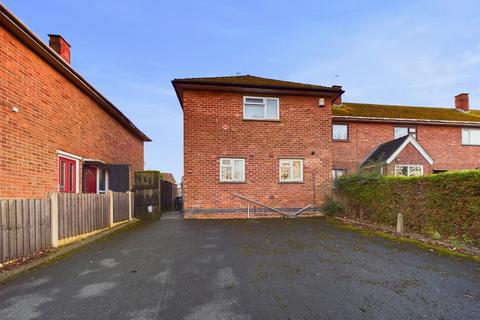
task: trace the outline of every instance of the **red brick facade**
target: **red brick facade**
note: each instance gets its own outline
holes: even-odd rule
[[[419,165],[423,166],[423,174],[427,175],[432,173],[432,167],[422,154],[410,143],[405,146],[405,147],[395,158],[395,159],[384,168],[384,174],[389,175],[395,175],[395,165]]]
[[[273,95],[279,99],[280,121],[255,121],[243,119],[243,95],[258,96],[259,94],[219,91],[184,90],[183,95],[184,127],[184,164],[185,172],[183,188],[185,216],[197,218],[216,217],[232,218],[239,217],[247,217],[250,205],[250,216],[257,217],[280,216],[277,213],[267,210],[239,198],[234,195],[236,193],[275,208],[294,211],[309,205],[316,207],[322,205],[326,195],[330,193],[332,188],[331,173],[331,99],[325,98],[325,107],[319,107],[319,96]],[[222,157],[245,158],[245,183],[220,183],[220,164],[218,160]],[[303,158],[303,173],[304,181],[300,183],[279,183],[279,161],[283,158]],[[303,214],[313,214],[315,210],[307,210]]]
[[[417,140],[434,160],[431,170],[450,170],[473,169],[480,167],[480,146],[470,146],[462,145],[462,126],[442,125],[418,125],[412,124],[411,126],[416,127],[417,135]],[[347,169],[354,172],[358,167],[379,144],[389,141],[394,139],[394,127],[398,126],[405,127],[405,124],[384,123],[358,122],[348,122],[349,128],[349,140],[342,142],[333,142],[332,152],[333,158],[332,160],[334,169]],[[347,123],[343,119],[341,123]]]
[[[45,197],[47,192],[58,190],[58,167],[57,150],[71,153],[83,158],[96,159],[109,163],[131,164],[133,170],[143,170],[143,140],[129,130],[91,98],[3,27],[0,27],[0,198],[22,198]]]

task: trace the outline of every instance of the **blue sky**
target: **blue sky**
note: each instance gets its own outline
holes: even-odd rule
[[[204,76],[233,75],[237,73],[326,85],[339,84],[346,90],[344,101],[453,107],[453,95],[469,91],[471,108],[480,109],[480,4],[476,1],[277,1],[99,1],[34,1],[6,0],[2,2],[46,42],[48,33],[62,34],[72,46],[72,65],[155,141],[145,146],[145,168],[173,172],[178,181],[183,173],[182,126],[182,112],[170,82],[173,78]]]

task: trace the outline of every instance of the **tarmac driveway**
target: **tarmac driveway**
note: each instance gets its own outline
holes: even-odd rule
[[[170,215],[159,221],[148,223],[95,243],[82,250],[51,265],[23,275],[16,279],[0,286],[0,319],[265,319],[480,319],[480,264],[454,257],[444,256],[412,245],[375,237],[370,237],[338,227],[323,218],[219,221],[185,221]]]

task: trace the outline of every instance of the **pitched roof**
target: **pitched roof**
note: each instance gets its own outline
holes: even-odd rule
[[[387,164],[391,162],[403,149],[407,145],[411,143],[428,162],[433,163],[433,159],[431,157],[412,135],[408,135],[392,140],[391,140],[379,145],[363,162],[360,166],[366,166],[384,163]]]
[[[468,112],[462,112],[452,108],[424,107],[389,105],[385,105],[358,103],[343,103],[342,105],[333,107],[332,111],[333,117],[354,117],[388,119],[401,119],[424,120],[452,121],[465,122],[480,122],[480,110],[472,110]]]
[[[185,78],[172,80],[177,83],[190,83],[214,85],[246,86],[261,87],[283,88],[290,89],[306,89],[313,90],[311,89],[332,90],[341,91],[341,86],[334,86],[330,87],[313,84],[308,84],[288,81],[272,79],[254,76],[246,74],[248,75],[235,76],[215,77]]]
[[[173,184],[176,184],[176,181],[173,175],[173,174],[165,172],[161,172],[161,180],[163,180],[169,182]]]
[[[90,84],[51,48],[46,44],[10,11],[5,6],[0,3],[0,24],[13,34],[28,47],[48,63],[56,70],[88,95],[127,129],[143,141],[151,141],[151,139],[147,136],[138,128],[112,103]]]

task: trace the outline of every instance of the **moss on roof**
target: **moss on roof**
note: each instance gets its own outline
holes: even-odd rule
[[[337,86],[328,87],[319,85],[299,83],[295,82],[272,79],[260,77],[249,75],[244,75],[240,76],[213,77],[191,78],[176,79],[173,81],[182,82],[191,82],[209,84],[237,85],[247,86],[248,85],[263,87],[261,86],[272,87],[278,87],[294,89],[332,89],[336,90],[341,91],[341,87]]]
[[[391,118],[408,119],[431,120],[454,121],[480,122],[480,110],[472,110],[469,112],[464,112],[458,111],[453,108],[423,107],[408,106],[386,105],[355,103],[344,103],[340,106],[333,106],[333,116],[371,117],[378,118]]]

